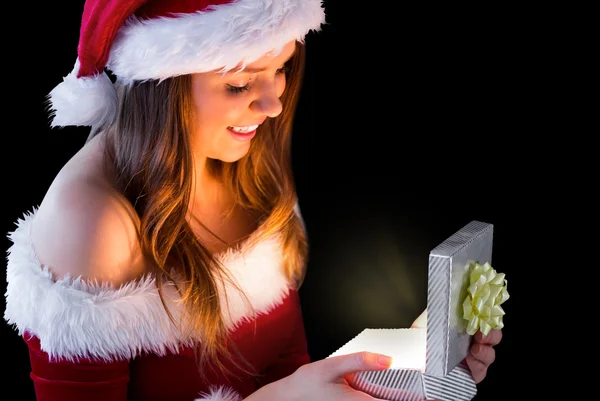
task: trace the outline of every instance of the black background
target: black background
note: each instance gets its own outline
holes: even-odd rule
[[[310,352],[314,360],[328,356],[365,328],[407,328],[426,305],[426,276],[428,251],[471,220],[478,220],[494,224],[493,267],[507,275],[510,298],[506,304],[504,339],[496,348],[498,357],[478,389],[477,401],[511,399],[542,391],[530,383],[526,373],[539,368],[538,346],[528,333],[527,321],[539,319],[544,309],[526,299],[532,280],[537,280],[532,263],[552,244],[541,237],[562,223],[564,206],[555,200],[565,192],[562,160],[551,142],[538,139],[548,131],[539,130],[539,67],[533,60],[542,38],[530,28],[531,19],[519,11],[490,5],[483,8],[424,5],[420,9],[385,2],[357,5],[350,2],[327,1],[327,25],[320,33],[307,36],[307,71],[296,123],[293,160],[300,203],[309,235],[311,250],[307,278],[301,290]],[[5,49],[16,64],[17,76],[5,83],[10,92],[4,138],[4,195],[3,232],[13,231],[16,219],[33,206],[39,204],[53,177],[85,140],[87,129],[72,127],[50,131],[44,105],[45,96],[72,68],[75,58],[82,6],[73,2],[41,2],[27,17],[28,28],[36,33],[33,40],[14,34]],[[2,339],[11,360],[6,389],[23,401],[32,395],[26,347],[3,321]]]

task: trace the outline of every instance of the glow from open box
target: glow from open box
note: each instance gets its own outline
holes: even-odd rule
[[[421,372],[425,372],[426,348],[427,335],[426,329],[420,328],[406,328],[402,329],[365,329],[354,338],[329,356],[343,355],[365,351],[377,353],[392,357],[393,361],[390,369],[413,369]]]
[[[387,355],[393,358],[393,362],[389,369],[377,371],[364,371],[354,374],[350,379],[353,387],[381,400],[394,401],[425,401],[431,399],[443,401],[470,401],[476,394],[477,388],[466,365],[459,364],[445,376],[438,377],[425,374],[426,356],[426,328],[411,328],[409,329],[366,329],[335,352],[330,357],[365,351]]]

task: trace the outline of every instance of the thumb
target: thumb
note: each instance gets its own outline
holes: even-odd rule
[[[426,328],[427,326],[427,309],[425,309],[417,319],[412,323],[411,328]]]
[[[363,352],[357,352],[349,354],[330,357],[317,362],[319,366],[319,370],[318,374],[328,379],[333,380],[342,378],[346,375],[362,371],[367,371],[382,370],[390,367],[393,358],[385,355],[365,351]]]

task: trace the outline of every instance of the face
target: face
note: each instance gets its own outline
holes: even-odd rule
[[[192,97],[194,102],[196,121],[194,136],[194,147],[196,155],[226,162],[233,162],[239,160],[248,152],[252,138],[256,135],[256,128],[268,118],[278,116],[282,110],[280,98],[286,87],[285,64],[292,56],[295,50],[295,41],[291,41],[277,56],[267,55],[248,65],[242,70],[233,70],[225,74],[218,72],[197,73],[192,75]]]

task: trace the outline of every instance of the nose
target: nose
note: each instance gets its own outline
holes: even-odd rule
[[[251,110],[256,113],[262,114],[272,118],[276,117],[281,113],[283,108],[280,98],[283,91],[279,90],[278,85],[274,82],[265,82],[261,87],[256,98],[253,101],[250,106]]]

